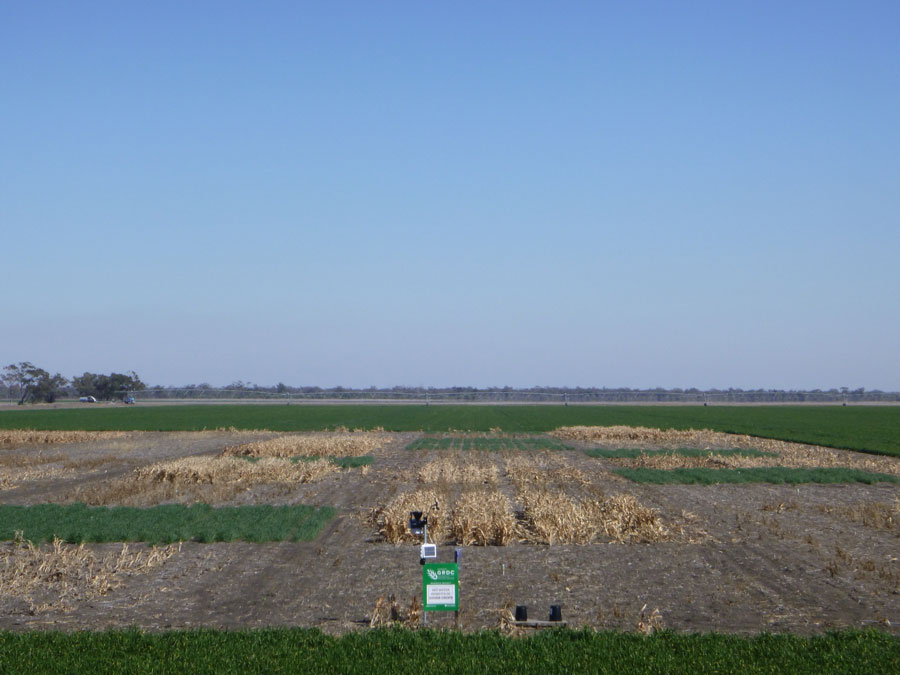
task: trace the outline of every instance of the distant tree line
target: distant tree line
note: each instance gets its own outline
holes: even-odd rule
[[[0,375],[0,391],[9,399],[17,399],[19,404],[43,402],[52,403],[61,398],[91,396],[99,400],[123,399],[129,392],[144,390],[145,386],[136,373],[132,371],[126,374],[119,373],[101,374],[85,372],[82,376],[75,376],[69,379],[58,373],[53,375],[29,362],[20,362],[5,367]]]
[[[900,402],[900,393],[844,387],[821,390],[740,389],[656,388],[648,389],[593,387],[533,387],[529,388],[499,387],[480,388],[459,386],[451,387],[411,387],[407,386],[355,388],[349,387],[290,386],[281,382],[271,386],[262,386],[238,380],[218,389],[208,383],[190,384],[180,387],[146,386],[135,372],[102,374],[86,372],[68,379],[58,373],[53,375],[29,362],[7,365],[0,375],[0,398],[16,399],[20,403],[53,402],[60,398],[92,396],[99,400],[121,400],[127,395],[142,391],[141,398],[164,399],[228,399],[252,398],[384,400],[487,402],[519,401],[526,402],[618,403],[625,402],[679,403],[806,403],[842,401],[847,402]]]
[[[842,387],[827,390],[725,389],[671,388],[635,389],[631,388],[541,387],[524,388],[504,387],[477,388],[473,387],[409,387],[405,386],[357,388],[339,386],[328,388],[313,386],[290,386],[280,383],[269,387],[237,381],[227,386],[218,388],[206,383],[172,387],[153,386],[144,391],[141,397],[159,399],[225,399],[258,398],[375,400],[444,400],[466,402],[496,402],[511,401],[536,402],[609,403],[630,402],[675,403],[679,402],[718,403],[805,403],[842,401],[851,402],[900,402],[900,393]]]

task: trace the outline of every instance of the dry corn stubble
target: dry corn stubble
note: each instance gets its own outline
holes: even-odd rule
[[[367,455],[383,447],[392,439],[387,432],[342,432],[318,432],[302,434],[295,434],[227,447],[221,454],[257,457],[308,457],[317,456],[342,457]]]
[[[845,506],[820,505],[818,509],[824,513],[837,516],[873,529],[894,530],[900,531],[900,497],[892,503],[876,502],[869,502],[861,501]]]
[[[146,552],[131,552],[127,543],[118,552],[100,556],[85,548],[84,544],[68,545],[55,538],[52,544],[39,547],[23,539],[20,532],[16,539],[0,548],[0,596],[29,604],[29,614],[50,610],[73,610],[72,603],[104,595],[110,590],[120,585],[127,576],[146,573],[163,564],[179,550],[180,546],[152,547]]]
[[[635,458],[612,458],[608,460],[619,466],[631,468],[650,468],[668,470],[679,468],[746,468],[779,466],[793,468],[842,467],[900,475],[900,460],[894,458],[865,456],[854,453],[813,446],[783,443],[780,447],[769,446],[769,451],[777,453],[776,457],[767,456],[759,457],[717,454],[714,450],[710,450],[709,455],[692,457],[674,454],[652,455],[642,454]]]
[[[132,476],[96,485],[79,486],[65,498],[64,503],[83,503],[90,506],[128,506],[143,507],[166,503],[204,503],[214,505],[224,505],[247,492],[249,486],[240,482],[226,483],[176,483],[164,481],[152,482]],[[268,483],[268,487],[281,487],[286,495],[291,488],[289,483]]]
[[[74,473],[74,469],[69,469],[59,466],[42,466],[40,467],[25,467],[12,469],[8,469],[0,471],[0,487],[7,489],[11,489],[19,486],[24,483],[42,480],[48,480],[57,479]]]
[[[390,543],[408,543],[421,541],[419,537],[411,534],[408,528],[410,513],[414,511],[420,511],[427,516],[427,527],[430,541],[441,544],[445,539],[448,528],[445,513],[446,497],[443,493],[430,489],[420,489],[415,491],[400,494],[384,507],[373,511],[372,518],[382,537]],[[437,503],[437,511],[432,507]]]
[[[738,455],[722,455],[711,451],[705,456],[686,456],[674,454],[649,455],[643,453],[634,458],[612,458],[608,460],[619,466],[630,468],[649,468],[665,470],[680,468],[734,468],[782,465],[780,458],[770,457],[746,457]]]
[[[520,534],[525,541],[550,545],[571,543],[580,544],[589,543],[596,535],[599,525],[593,520],[584,504],[576,501],[563,494],[540,489],[526,488],[519,491],[518,499],[524,508],[524,525]]]
[[[492,545],[505,546],[516,538],[517,522],[509,497],[496,490],[471,490],[462,493],[453,505],[451,512],[450,532],[454,541],[459,544],[485,546]]]
[[[586,442],[615,443],[639,443],[658,445],[678,444],[704,447],[708,444],[721,441],[723,437],[730,439],[731,435],[723,434],[709,430],[663,430],[656,428],[621,426],[572,426],[558,428],[548,434],[561,439]]]
[[[714,459],[682,457],[676,460],[667,456],[649,457],[642,460],[620,460],[616,462],[628,466],[643,466],[649,468],[672,468],[701,466],[750,467],[783,466],[797,468],[842,467],[900,475],[900,458],[869,455],[819,446],[704,430],[665,430],[641,427],[614,426],[604,427],[575,426],[558,428],[550,434],[562,439],[601,444],[622,444],[650,448],[669,448],[688,447],[709,449]],[[775,453],[778,457],[752,457],[715,455],[715,448],[752,449]]]
[[[382,595],[377,599],[370,622],[370,628],[381,627],[391,627],[400,626],[411,629],[417,628],[421,620],[423,607],[418,596],[413,597],[408,609],[404,612],[392,593],[388,599]]]
[[[632,496],[623,494],[596,499],[574,499],[563,494],[542,489],[527,488],[519,492],[518,498],[524,508],[524,522],[521,532],[522,539],[533,543],[548,544],[588,544],[601,534],[616,543],[635,542],[656,542],[670,540],[673,536],[661,520],[657,511],[642,505]]]
[[[9,469],[36,466],[50,464],[63,464],[68,461],[67,456],[59,452],[46,452],[42,449],[38,449],[36,452],[32,450],[26,451],[11,451],[0,454],[0,469]]]
[[[458,454],[454,456],[442,456],[425,464],[418,472],[418,480],[423,483],[438,483],[483,484],[496,485],[499,480],[499,470],[496,464],[489,459],[481,457],[463,456]]]
[[[385,507],[373,513],[373,518],[385,540],[392,543],[419,542],[419,537],[409,532],[408,523],[411,511],[421,511],[427,516],[429,539],[437,543],[454,542],[461,545],[507,545],[516,537],[516,518],[509,498],[497,490],[469,490],[462,493],[451,505],[442,492],[429,489],[421,489],[399,495]],[[436,511],[431,508],[437,502],[441,509]]]
[[[577,468],[570,465],[566,457],[557,453],[542,452],[525,454],[521,453],[510,453],[504,456],[504,467],[507,476],[519,491],[528,486],[540,486],[555,483],[559,485],[578,486],[582,487],[591,485],[591,481],[586,473]]]
[[[508,599],[502,608],[496,612],[499,614],[498,618],[497,629],[504,634],[514,636],[522,635],[523,630],[515,621],[515,616],[513,611],[514,603]]]
[[[246,484],[279,482],[290,483],[304,483],[316,481],[338,470],[337,466],[325,459],[293,463],[289,460],[273,457],[264,457],[255,462],[233,457],[190,457],[154,465],[136,470],[138,479],[155,482],[181,483],[185,484],[198,483],[216,484],[223,483],[242,483]]]
[[[25,429],[0,429],[0,445],[21,445],[38,444],[42,445],[76,443],[112,439],[125,437],[130,432],[110,431],[41,431]]]
[[[79,471],[90,470],[103,465],[118,461],[120,458],[114,455],[101,455],[77,459],[68,457],[60,453],[45,453],[40,450],[35,453],[11,453],[0,456],[0,488],[9,489],[23,483],[42,480],[50,480],[70,476]]]
[[[647,603],[641,608],[639,617],[636,626],[636,630],[641,633],[648,636],[658,631],[664,630],[662,615],[659,608],[655,608],[651,613],[647,614]]]

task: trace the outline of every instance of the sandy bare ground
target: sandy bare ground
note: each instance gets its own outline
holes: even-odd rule
[[[551,604],[561,604],[569,625],[634,630],[643,606],[661,611],[664,626],[675,630],[753,633],[760,631],[821,632],[832,628],[878,626],[895,633],[900,620],[900,514],[890,517],[900,497],[897,485],[765,485],[657,486],[632,484],[610,473],[615,461],[593,459],[578,451],[563,451],[544,458],[544,485],[573,495],[627,494],[655,510],[678,537],[654,543],[607,543],[602,537],[587,545],[543,545],[515,542],[507,546],[467,546],[462,549],[460,625],[465,631],[497,626],[504,605],[527,604],[531,618],[545,618]],[[84,501],[91,503],[152,505],[164,501],[207,501],[215,504],[294,503],[335,506],[340,512],[315,541],[304,543],[184,543],[177,552],[138,574],[124,570],[106,593],[74,597],[65,604],[29,601],[7,586],[0,596],[0,629],[103,629],[135,626],[150,630],[205,627],[317,626],[336,633],[368,627],[378,597],[394,595],[403,606],[421,594],[421,570],[415,545],[385,543],[371,514],[401,493],[421,486],[418,469],[441,454],[437,451],[408,451],[404,447],[419,434],[391,434],[370,467],[334,471],[308,483],[201,484],[164,487],[135,480],[139,469],[182,457],[218,457],[226,447],[274,436],[262,433],[203,432],[199,433],[131,433],[119,438],[59,445],[0,448],[0,502],[11,504]],[[510,453],[484,453],[478,461],[496,464],[496,488],[515,500],[518,488],[506,470]],[[430,613],[430,624],[452,626],[452,613]],[[86,545],[98,556],[119,550],[121,544]],[[449,480],[437,486],[453,498],[465,487]],[[440,560],[452,560],[454,545],[440,546]],[[1,543],[0,551],[9,557],[13,543]],[[145,545],[130,545],[131,552],[149,552]]]

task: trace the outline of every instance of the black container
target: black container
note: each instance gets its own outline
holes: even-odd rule
[[[562,621],[561,605],[550,605],[549,621],[554,622],[558,622]]]
[[[518,606],[518,604],[515,608],[515,621],[527,621],[527,606]]]

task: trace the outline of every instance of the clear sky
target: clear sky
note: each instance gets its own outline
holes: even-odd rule
[[[857,388],[900,390],[900,1],[558,2],[84,2],[0,2],[0,365],[25,360],[62,375],[133,370],[150,384],[231,383],[343,386],[398,385]]]

